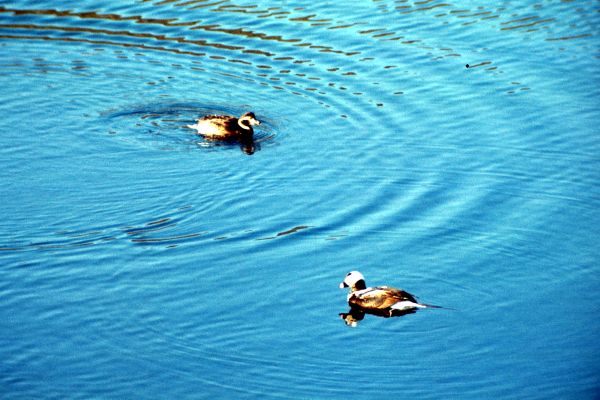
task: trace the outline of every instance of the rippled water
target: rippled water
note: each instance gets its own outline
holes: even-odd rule
[[[600,391],[599,307],[600,215],[600,9],[596,1],[511,1],[502,3],[383,0],[356,2],[266,2],[209,0],[90,2],[0,2],[0,165],[2,212],[0,227],[0,397],[13,398],[443,398],[595,399]],[[347,271],[361,269],[368,283],[400,286],[424,300],[456,310],[427,310],[397,318],[368,317],[349,329],[338,315],[347,311],[346,294],[337,288]],[[204,140],[185,126],[207,113],[239,114],[252,109],[261,121],[253,148]]]

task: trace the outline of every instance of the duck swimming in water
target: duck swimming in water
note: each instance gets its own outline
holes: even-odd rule
[[[192,125],[188,125],[188,127],[197,131],[197,133],[209,139],[220,140],[236,140],[247,141],[252,139],[253,135],[253,130],[252,126],[260,125],[260,121],[257,120],[253,112],[247,112],[238,118],[232,116],[222,115],[207,115],[198,120],[196,124]]]
[[[373,314],[389,317],[393,315],[403,314],[421,308],[441,308],[443,307],[419,303],[413,295],[403,290],[387,286],[367,287],[363,275],[357,271],[353,271],[348,273],[343,281],[339,285],[340,288],[350,288],[347,298],[349,305],[353,308],[357,308],[362,311]]]

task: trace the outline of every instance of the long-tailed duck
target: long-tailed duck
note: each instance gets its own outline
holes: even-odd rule
[[[396,312],[399,314],[405,314],[409,311],[413,311],[419,308],[443,308],[438,306],[421,303],[411,294],[403,290],[387,286],[367,287],[365,281],[364,277],[359,271],[353,271],[348,273],[343,281],[339,285],[340,288],[350,288],[347,298],[348,302],[351,307],[358,308],[366,312],[386,316],[392,316]]]
[[[209,139],[222,140],[251,140],[253,136],[253,130],[252,126],[256,125],[260,125],[260,121],[256,119],[254,112],[247,112],[238,118],[226,115],[207,115],[198,120],[196,124],[192,125],[188,125],[188,127],[197,131],[197,133]]]

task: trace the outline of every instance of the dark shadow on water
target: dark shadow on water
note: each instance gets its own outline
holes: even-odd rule
[[[380,311],[368,310],[357,307],[351,307],[349,311],[344,313],[339,313],[340,318],[343,320],[346,325],[352,327],[356,327],[360,321],[364,319],[366,314],[368,314],[383,318],[397,317],[401,317],[410,314],[414,314],[416,311],[416,309],[403,310],[395,310],[391,311],[385,310]]]
[[[201,135],[196,135],[205,140],[198,143],[200,146],[205,147],[232,146],[239,146],[241,151],[248,155],[253,155],[255,152],[260,150],[261,148],[259,141],[254,138],[246,139],[216,140],[205,138]]]
[[[245,154],[250,155],[254,154],[255,151],[260,150],[260,144],[256,142],[252,139],[248,140],[246,140],[240,141],[239,146],[240,144],[240,148]]]

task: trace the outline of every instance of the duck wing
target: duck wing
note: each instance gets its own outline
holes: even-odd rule
[[[353,292],[348,299],[349,303],[363,308],[372,309],[386,309],[399,302],[406,301],[417,303],[417,301],[413,295],[400,289],[393,288],[385,286],[369,288],[359,291]]]
[[[234,117],[229,116],[225,115],[207,115],[203,117],[199,120],[206,121],[210,121],[211,123],[220,124],[224,124],[230,121],[236,121],[238,120]]]
[[[224,129],[228,131],[236,131],[238,128],[238,122],[237,118],[229,116],[223,115],[208,115],[204,117],[199,121],[204,121],[213,125]]]

